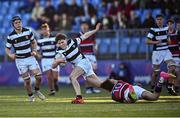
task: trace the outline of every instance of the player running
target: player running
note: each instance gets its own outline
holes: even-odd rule
[[[41,32],[43,36],[43,38],[38,40],[37,43],[38,41],[38,48],[40,49],[38,49],[40,53],[38,55],[39,58],[41,58],[41,62],[42,70],[46,75],[48,81],[49,95],[50,96],[54,96],[56,91],[58,91],[58,83],[57,85],[58,79],[59,67],[57,67],[54,69],[52,69],[52,65],[56,52],[56,46],[55,37],[51,36],[50,31],[49,25],[46,23],[45,23],[41,25]]]
[[[41,100],[45,100],[45,96],[40,92],[40,88],[42,77],[41,71],[39,65],[36,60],[34,56],[37,54],[37,43],[35,39],[34,40],[34,35],[31,30],[24,27],[22,27],[22,22],[20,17],[18,16],[14,16],[12,19],[12,25],[14,29],[13,32],[10,33],[7,38],[6,48],[6,52],[10,59],[15,60],[16,66],[21,77],[24,81],[24,85],[26,90],[29,97],[29,101],[32,102],[35,100],[35,96],[34,95],[38,96]],[[35,92],[33,94],[30,78],[30,74],[33,74],[36,80],[35,83],[35,89],[34,87]],[[16,53],[11,53],[11,48],[14,48],[15,52]]]

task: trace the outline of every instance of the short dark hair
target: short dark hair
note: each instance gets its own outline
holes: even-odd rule
[[[171,22],[169,23],[174,23],[174,20],[173,19],[169,19],[168,18],[167,23]]]
[[[43,23],[41,26],[41,30],[43,28],[49,28],[49,25],[47,23]]]
[[[156,15],[156,18],[160,18],[158,17],[164,18],[164,15],[160,14]]]
[[[68,37],[64,34],[60,33],[58,33],[55,38],[56,43],[60,40],[66,40],[67,38]]]

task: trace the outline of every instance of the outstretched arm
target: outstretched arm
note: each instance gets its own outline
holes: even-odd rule
[[[101,24],[102,23],[99,23],[97,24],[95,29],[87,32],[81,36],[79,37],[83,40],[84,40],[96,33],[100,28]]]

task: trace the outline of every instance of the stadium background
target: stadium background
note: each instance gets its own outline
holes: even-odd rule
[[[164,14],[166,20],[170,18],[178,19],[180,11],[179,8],[179,0],[110,0],[65,0],[63,4],[61,2],[64,0],[51,0],[52,4],[49,8],[47,5],[47,0],[0,0],[0,59],[0,85],[19,85],[23,81],[18,77],[18,73],[14,63],[10,60],[8,58],[5,53],[5,48],[6,38],[8,34],[12,31],[11,22],[12,16],[17,15],[21,16],[23,24],[23,26],[28,27],[32,29],[36,35],[36,39],[40,39],[39,31],[39,27],[41,23],[47,22],[49,23],[54,35],[58,32],[63,32],[70,37],[72,37],[80,31],[80,22],[84,20],[89,21],[92,29],[99,20],[103,25],[102,30],[98,32],[96,36],[96,40],[98,47],[97,55],[98,63],[98,67],[97,74],[102,78],[106,78],[110,73],[112,69],[112,65],[115,64],[115,68],[117,68],[118,64],[122,62],[127,64],[130,72],[129,76],[131,82],[137,81],[146,84],[149,82],[152,70],[151,65],[151,55],[152,47],[145,44],[146,39],[146,35],[149,28],[154,25],[154,19],[156,15],[161,13]],[[63,67],[60,73],[61,77],[60,82],[70,83],[67,77],[71,70],[71,66],[69,64],[65,67]],[[86,3],[88,7],[87,13],[84,8]],[[46,79],[43,79],[43,83],[46,83]]]

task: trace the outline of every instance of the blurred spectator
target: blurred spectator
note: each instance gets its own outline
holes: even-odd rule
[[[60,20],[60,16],[57,14],[56,13],[53,17],[53,20],[54,21],[50,22],[50,26],[53,32],[54,31],[60,31],[61,30],[60,27],[61,23]]]
[[[80,12],[81,16],[85,16],[84,17],[89,19],[89,18],[95,14],[96,14],[96,10],[93,6],[92,4],[88,3],[88,0],[83,0],[83,3],[81,7],[80,8]]]
[[[33,8],[34,8],[35,4],[35,0],[28,0],[24,1],[24,2],[23,6],[19,7],[18,11],[21,13],[31,13]]]
[[[160,1],[161,0],[147,0],[146,3],[146,8],[151,9],[155,9],[160,7],[161,6]]]
[[[90,21],[90,25],[91,23],[90,29],[96,28],[95,27],[96,25],[99,20],[98,21],[97,15],[94,14],[91,18]]]
[[[40,6],[40,4],[39,0],[36,0],[35,5],[35,6],[32,11],[32,17],[31,15],[32,19],[30,21],[30,26],[34,28],[34,29],[38,29],[40,25],[40,21],[42,17],[42,16],[44,13],[44,8]]]
[[[114,0],[114,1],[110,7],[109,11],[109,15],[112,17],[117,17],[118,12],[121,12],[122,11],[122,7],[119,3],[118,0]]]
[[[119,28],[122,29],[126,28],[127,26],[126,27],[127,21],[127,19],[125,15],[123,14],[125,13],[120,13],[119,11],[118,16]]]
[[[72,12],[68,15],[72,15],[70,16],[75,17],[79,16],[79,11],[80,13],[79,9],[80,11],[80,7],[77,5],[76,0],[72,0],[71,5],[69,7],[70,10],[74,12]]]
[[[112,67],[112,70],[109,76],[109,79],[122,80],[129,83],[130,81],[130,75],[129,70],[126,64],[124,63],[120,63],[118,66],[118,68],[115,68],[115,65],[112,65],[111,69]]]
[[[70,11],[69,13],[69,6],[66,2],[65,4],[65,0],[59,0],[60,2],[57,9],[57,13],[61,16],[64,12],[65,13],[69,15]],[[74,12],[74,11],[73,10],[73,12]]]
[[[60,18],[59,27],[60,30],[63,31],[70,31],[72,26],[72,21],[71,20],[66,13],[63,13]]]
[[[130,13],[133,9],[133,5],[131,1],[132,0],[124,0],[124,6],[123,7],[125,16],[128,18],[130,18]]]
[[[154,26],[155,25],[155,21],[153,17],[152,18],[152,13],[150,12],[149,11],[146,15],[146,19],[144,21],[142,26],[144,27],[142,28],[149,28]]]
[[[130,18],[128,22],[127,23],[127,28],[141,28],[141,23],[139,17],[134,13],[136,12],[132,11],[130,13]]]
[[[98,13],[97,12],[98,18],[102,18],[103,16],[103,14],[108,14],[108,8],[107,3],[103,0],[102,1],[97,9]]]
[[[179,8],[180,4],[180,0],[172,0],[172,7],[171,5],[172,9],[171,7],[172,11],[172,15],[176,17],[179,16],[180,16],[180,6]]]
[[[179,31],[180,31],[180,18],[176,20],[176,26]]]
[[[46,2],[46,6],[44,10],[44,17],[45,15],[48,19],[49,17],[50,23],[53,19],[53,17],[55,13],[55,9],[53,5],[52,6],[52,1],[51,0],[47,0]]]
[[[102,29],[105,30],[112,29],[113,27],[112,28],[113,24],[112,19],[108,16],[105,14],[103,14],[103,16],[101,20],[99,21],[102,21]]]

